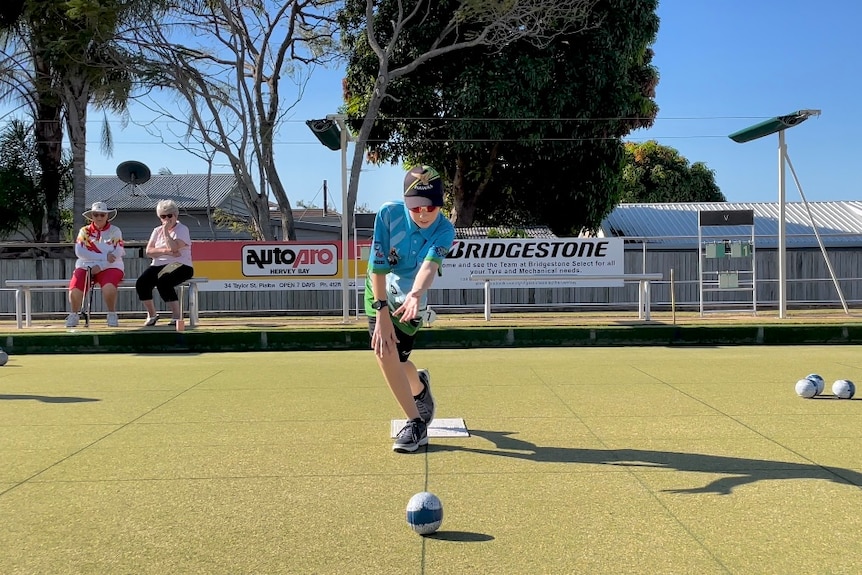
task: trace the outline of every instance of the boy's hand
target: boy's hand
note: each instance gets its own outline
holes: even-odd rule
[[[376,356],[381,358],[390,353],[397,353],[397,346],[398,340],[396,336],[394,327],[388,313],[380,313],[377,318],[371,340],[371,344]]]
[[[401,321],[405,323],[409,322],[417,317],[419,313],[419,308],[420,298],[418,293],[411,292],[406,295],[405,301],[393,312],[394,316],[398,317]]]

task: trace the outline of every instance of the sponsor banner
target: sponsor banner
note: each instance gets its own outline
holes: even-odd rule
[[[199,285],[200,291],[265,290],[340,290],[342,285],[342,261],[341,242],[277,242],[197,241],[192,244],[192,254],[196,277],[207,277],[209,282]],[[358,257],[358,251],[350,251],[349,256],[349,285],[354,287],[353,277],[364,276],[366,269],[365,261]],[[350,250],[358,250],[351,241]]]
[[[621,280],[595,280],[579,283],[577,279],[592,276],[618,276],[623,274],[623,238],[555,238],[551,239],[502,239],[456,240],[444,262],[441,277],[436,278],[432,289],[482,289],[483,282],[474,280],[470,276],[517,276],[572,275],[572,280],[553,281],[528,278],[492,283],[493,287],[617,287],[623,285]],[[208,277],[209,281],[199,286],[202,291],[245,290],[341,290],[342,258],[340,242],[278,242],[196,241],[191,245],[196,277]],[[348,263],[349,286],[363,288],[370,242],[349,242]]]
[[[449,289],[465,289],[481,287],[483,282],[471,279],[471,275],[487,277],[561,275],[572,276],[571,280],[545,280],[528,278],[492,283],[496,288],[535,287],[618,287],[623,286],[622,280],[606,279],[578,283],[578,279],[593,276],[618,276],[624,274],[624,243],[622,238],[554,238],[550,239],[503,239],[457,240],[444,261],[442,277],[435,278],[434,288]]]
[[[338,274],[338,246],[334,244],[325,245],[319,244],[254,244],[243,246],[241,254],[242,260],[242,273],[244,277],[276,276],[331,277]]]

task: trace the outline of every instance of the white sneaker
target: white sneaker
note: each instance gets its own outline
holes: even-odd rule
[[[65,328],[73,328],[77,326],[79,322],[79,315],[76,313],[70,313],[67,317],[65,323]]]
[[[107,327],[119,327],[118,317],[117,313],[113,312],[107,312]]]

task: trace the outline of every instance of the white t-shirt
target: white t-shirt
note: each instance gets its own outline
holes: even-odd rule
[[[173,256],[169,254],[161,255],[153,258],[152,265],[166,265],[175,262],[193,267],[191,256],[191,245],[190,232],[187,226],[178,221],[177,223],[169,232],[170,237],[175,240],[182,241],[185,245],[180,251],[179,256]],[[165,239],[163,226],[157,226],[152,233],[149,242],[156,248],[169,248]]]

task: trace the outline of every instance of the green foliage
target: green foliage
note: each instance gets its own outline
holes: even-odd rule
[[[657,111],[653,92],[658,80],[650,47],[658,31],[655,0],[598,0],[593,11],[593,28],[559,36],[543,49],[521,40],[498,50],[478,48],[454,52],[427,62],[414,72],[391,83],[369,141],[369,156],[379,162],[420,162],[434,165],[447,179],[457,225],[512,225],[545,224],[562,236],[596,225],[617,204],[624,152],[621,138],[635,129],[651,126]],[[349,56],[345,111],[351,118],[362,118],[375,82],[377,61],[362,33],[362,0],[349,0],[343,23]],[[443,0],[431,6],[422,26],[410,27],[392,60],[390,69],[423,53],[459,4],[456,0]],[[393,18],[394,0],[380,2],[378,22],[387,22]],[[465,23],[462,33],[470,34],[470,25]]]
[[[24,0],[5,0],[0,7],[0,29],[12,26],[17,21],[24,9]]]
[[[523,229],[513,228],[502,230],[495,228],[490,228],[487,233],[487,238],[504,238],[509,239],[528,238],[529,234]]]
[[[0,237],[7,237],[14,233],[19,232],[33,241],[41,241],[43,225],[46,217],[46,201],[41,184],[41,168],[36,156],[36,142],[33,129],[18,119],[9,122],[0,134]],[[71,170],[70,159],[67,154],[60,168],[61,176],[60,199],[67,197],[71,191]]]
[[[87,110],[90,105],[120,113],[124,111],[133,86],[129,62],[131,55],[117,42],[117,31],[125,25],[137,25],[141,13],[151,13],[164,2],[160,0],[26,0],[14,26],[9,31],[1,52],[14,64],[4,70],[11,90],[30,106],[37,129],[42,192],[46,200],[48,238],[55,241],[61,238],[63,220],[57,194],[62,185],[62,146],[64,138],[61,119],[65,119],[67,132],[65,136],[71,144],[77,165],[73,195],[74,213],[79,220],[84,202]],[[103,151],[110,149],[109,132],[103,131]],[[17,57],[8,57],[12,51]]]
[[[707,202],[722,202],[727,201],[715,181],[715,174],[701,162],[690,163],[676,149],[658,144],[656,141],[651,140],[640,144],[632,143],[625,143],[625,166],[623,172],[620,201],[628,203]]]
[[[215,208],[212,215],[213,222],[218,228],[230,230],[234,234],[248,233],[255,241],[260,241],[264,239],[257,231],[257,227],[253,226],[249,219],[240,218],[219,208]]]
[[[12,167],[0,166],[0,237],[6,238],[17,230],[24,224],[26,215],[29,208],[28,198],[35,198],[38,194],[32,181],[19,169]]]

